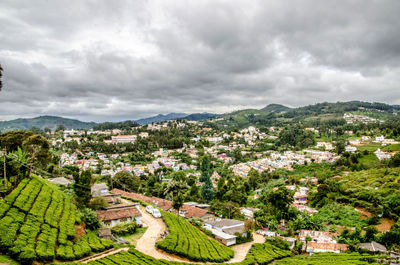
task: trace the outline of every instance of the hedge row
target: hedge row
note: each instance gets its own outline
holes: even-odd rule
[[[24,223],[20,228],[17,240],[14,242],[13,247],[9,249],[12,256],[24,263],[29,263],[36,259],[36,255],[35,248],[36,238],[40,231],[40,223],[37,218],[29,214],[28,214]]]
[[[47,224],[43,224],[42,229],[37,241],[36,250],[37,255],[40,260],[47,261],[53,260],[55,256],[55,248],[57,237],[57,229],[51,227]]]
[[[182,218],[179,218],[174,214],[167,212],[163,212],[163,217],[165,222],[168,227],[170,234],[162,241],[157,242],[157,247],[167,252],[191,259],[189,260],[208,262],[221,262],[226,261],[232,258],[234,253],[230,248],[219,243],[215,240],[209,238],[186,220]]]
[[[0,201],[0,251],[10,254],[14,258],[22,263],[27,264],[31,263],[33,260],[50,261],[57,257],[64,260],[70,260],[79,259],[93,252],[98,252],[113,246],[112,242],[105,240],[100,240],[96,233],[91,233],[81,238],[74,244],[75,238],[75,223],[81,223],[80,218],[75,205],[71,202],[69,198],[55,186],[40,178],[34,176],[23,180],[4,200]]]
[[[13,206],[16,207],[25,212],[29,212],[39,192],[41,191],[42,183],[36,179],[32,179],[29,183],[21,192],[14,202]]]
[[[59,245],[56,255],[57,259],[66,261],[79,259],[90,254],[92,252],[100,252],[113,247],[113,242],[109,240],[101,239],[98,236],[95,232],[91,232],[81,237],[76,244],[72,244],[70,240],[65,244]]]
[[[74,239],[75,235],[75,229],[74,227],[76,219],[75,215],[77,211],[76,206],[70,202],[70,199],[65,197],[64,200],[64,206],[62,216],[59,225],[59,230],[58,243],[62,244],[66,244],[67,240],[70,239]]]
[[[104,258],[93,261],[88,262],[88,265],[153,265],[187,265],[191,263],[167,261],[168,260],[157,259],[142,253],[132,248],[127,252],[121,252],[117,254],[108,256]],[[282,250],[268,243],[264,244],[254,244],[247,255],[244,261],[237,263],[232,263],[229,265],[259,265],[271,263],[272,262],[271,258],[268,262],[266,261],[262,261],[262,256],[266,256],[265,251],[271,255],[275,256],[275,260],[289,255],[291,251],[283,250],[284,252],[280,254],[277,253]]]

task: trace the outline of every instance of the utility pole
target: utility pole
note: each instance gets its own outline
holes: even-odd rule
[[[6,156],[7,150],[5,147],[4,152],[4,159],[3,157],[4,163],[3,167],[4,171],[4,186],[6,186],[7,179],[6,176]]]

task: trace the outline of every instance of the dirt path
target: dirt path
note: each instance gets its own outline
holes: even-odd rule
[[[145,211],[144,207],[140,206],[140,211],[142,214],[142,223],[149,227],[148,228],[141,238],[137,241],[136,249],[141,252],[157,259],[164,259],[170,261],[186,262],[194,264],[195,262],[173,255],[164,252],[159,250],[155,247],[155,243],[160,239],[160,234],[167,229],[165,224],[161,218],[155,218],[151,215]],[[264,243],[265,241],[264,236],[254,233],[253,232],[254,241],[231,247],[234,252],[234,258],[225,263],[240,262],[244,260],[249,250],[254,243]],[[205,264],[203,263],[197,263],[198,264]]]
[[[110,255],[113,255],[118,253],[122,251],[127,251],[130,249],[128,248],[121,248],[116,250],[110,251],[108,251],[102,254],[102,253],[97,254],[91,257],[88,257],[83,259],[78,262],[82,263],[87,263],[87,262],[99,259],[106,257]]]
[[[254,243],[264,243],[265,241],[265,237],[259,234],[255,233],[253,233],[253,238],[255,239],[251,242],[246,243],[238,245],[233,246],[232,249],[234,252],[234,258],[228,261],[227,263],[229,263],[240,262],[244,260],[251,247]]]

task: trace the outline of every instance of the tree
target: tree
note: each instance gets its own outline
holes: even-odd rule
[[[108,203],[106,201],[103,197],[95,197],[90,201],[89,206],[90,208],[97,211],[98,210],[103,209],[107,207],[108,207]]]
[[[134,192],[138,191],[140,184],[140,178],[137,176],[130,173],[126,171],[121,171],[116,174],[113,179],[113,186],[117,188],[125,190],[130,192]]]
[[[82,220],[86,225],[87,228],[91,230],[94,230],[99,228],[100,227],[100,223],[98,220],[96,212],[93,210],[88,208],[85,208],[81,209]]]
[[[259,184],[260,184],[261,176],[259,172],[253,168],[249,171],[248,176],[248,181],[250,185],[253,189],[256,189]]]
[[[78,173],[74,173],[74,178],[75,182],[73,186],[74,187],[74,191],[77,197],[77,202],[80,207],[87,206],[89,201],[91,197],[91,185],[92,175],[90,170],[85,170],[87,171],[83,171],[80,175]]]
[[[66,127],[64,125],[60,124],[61,125],[57,125],[55,131],[57,132],[66,130]]]
[[[173,198],[172,205],[173,209],[174,209],[177,211],[177,215],[179,219],[179,211],[180,209],[183,205],[184,200],[182,195],[179,191],[178,194]]]
[[[43,168],[49,163],[51,159],[50,150],[50,145],[46,138],[40,135],[32,135],[25,140],[22,145],[24,150],[27,154],[29,166],[28,171],[28,175],[29,177],[31,172],[32,168]]]
[[[224,207],[228,212],[228,216],[229,220],[231,218],[231,214],[232,210],[234,210],[236,207],[235,203],[231,202],[233,201],[227,201],[229,202],[225,203]]]
[[[201,195],[204,201],[209,202],[213,199],[214,195],[214,189],[212,184],[210,180],[208,179],[203,185],[201,189]]]

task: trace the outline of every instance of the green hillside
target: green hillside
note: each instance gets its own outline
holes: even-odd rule
[[[84,236],[77,238],[75,230],[75,225],[81,223],[80,215],[76,207],[67,196],[54,185],[45,180],[35,176],[23,180],[4,200],[0,201],[0,250],[23,263],[30,263],[35,260],[46,261],[50,261],[54,259],[63,260],[73,260],[81,258],[88,255],[92,252],[97,252],[102,251],[112,246],[112,242],[107,240],[100,240],[95,232],[89,232]]]
[[[65,118],[54,116],[42,116],[29,119],[18,119],[7,121],[0,121],[0,131],[24,130],[29,129],[33,127],[37,127],[41,129],[48,128],[54,130],[58,125],[62,125],[69,129],[89,129],[93,127],[96,123],[92,122],[83,122],[78,120]]]
[[[268,112],[272,112],[279,113],[289,111],[290,109],[289,107],[279,104],[270,104],[260,110],[263,111]]]
[[[319,124],[324,123],[330,126],[341,125],[345,124],[343,117],[344,113],[351,113],[370,117],[381,120],[399,119],[400,107],[397,105],[391,105],[380,103],[372,103],[356,101],[349,102],[323,103],[295,108],[290,108],[277,104],[271,104],[260,110],[252,109],[241,110],[222,115],[222,119],[216,119],[212,121],[213,126],[218,128],[239,129],[251,126],[261,127],[266,126],[280,126],[291,125],[295,123],[300,123],[311,127]]]

